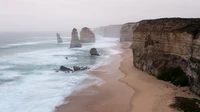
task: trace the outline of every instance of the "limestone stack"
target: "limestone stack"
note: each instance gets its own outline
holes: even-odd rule
[[[86,27],[82,28],[82,29],[80,33],[80,41],[86,43],[95,42],[95,35],[89,28]]]
[[[71,35],[71,39],[70,48],[78,47],[82,47],[81,43],[78,36],[78,32],[76,28],[75,27],[72,31]]]
[[[189,79],[189,85],[191,90],[196,94],[200,95],[200,19],[193,19],[171,18],[163,18],[165,19],[148,20],[144,20],[139,22],[139,26],[133,31],[133,40],[132,47],[134,62],[134,66],[141,70],[142,70],[156,76],[161,70],[162,68],[167,67],[180,67],[184,71],[186,75]]]
[[[56,34],[57,37],[57,41],[58,43],[62,43],[62,39],[59,33]]]
[[[120,33],[120,42],[128,41],[132,41],[133,39],[133,30],[135,30],[135,28],[139,25],[136,23],[127,23],[123,25],[121,30]]]

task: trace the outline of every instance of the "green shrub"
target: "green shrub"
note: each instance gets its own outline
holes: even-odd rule
[[[169,81],[175,85],[186,86],[188,85],[188,78],[181,68],[179,67],[165,67],[158,73],[157,77],[158,79],[166,81]]]
[[[200,112],[200,106],[199,108],[200,102],[200,100],[196,99],[180,97],[175,97],[175,102],[174,103],[170,105],[170,107],[180,110],[182,110],[184,112]]]

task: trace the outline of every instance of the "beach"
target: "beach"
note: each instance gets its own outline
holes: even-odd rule
[[[120,43],[113,49],[118,49],[122,53],[114,55],[110,58],[112,60],[110,64],[105,65],[101,66],[96,69],[91,71],[90,75],[98,77],[104,80],[104,83],[100,85],[95,85],[88,88],[82,89],[78,89],[75,91],[68,97],[65,100],[70,102],[57,107],[56,108],[55,112],[114,112],[174,112],[176,111],[168,106],[173,102],[174,96],[192,96],[187,87],[179,88],[169,83],[164,81],[158,80],[154,77],[143,72],[133,67],[133,63],[132,52],[130,48],[131,42],[127,42],[123,43]],[[83,84],[88,82],[86,79]]]

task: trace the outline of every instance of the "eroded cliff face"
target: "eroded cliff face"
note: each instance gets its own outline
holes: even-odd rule
[[[87,42],[85,43],[95,42],[95,35],[89,28],[86,27],[82,28],[82,29],[80,33],[80,38],[81,42]]]
[[[184,71],[186,75],[189,79],[189,84],[191,91],[192,91],[200,96],[200,19],[191,19],[171,18],[165,18],[167,19],[147,20],[141,21],[138,26],[133,32],[133,42],[132,47],[134,62],[134,66],[144,71],[149,73],[149,74],[157,76],[160,71],[165,67],[180,67]]]
[[[122,26],[123,25],[109,25],[107,26],[103,26],[99,28],[95,28],[92,30],[96,33],[95,34],[103,35],[105,37],[120,37],[120,33]]]
[[[120,42],[128,41],[132,41],[133,39],[133,30],[135,30],[138,25],[137,23],[127,23],[123,25],[120,32]]]

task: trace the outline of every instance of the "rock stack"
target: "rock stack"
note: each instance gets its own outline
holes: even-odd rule
[[[62,43],[62,39],[59,33],[56,34],[57,37],[57,41],[58,43]]]
[[[91,42],[95,42],[95,35],[89,28],[86,27],[82,28],[82,29],[80,33],[80,38],[81,42],[90,43]]]
[[[81,43],[79,39],[77,30],[75,27],[72,31],[71,35],[71,39],[70,48],[78,47],[82,47]]]

